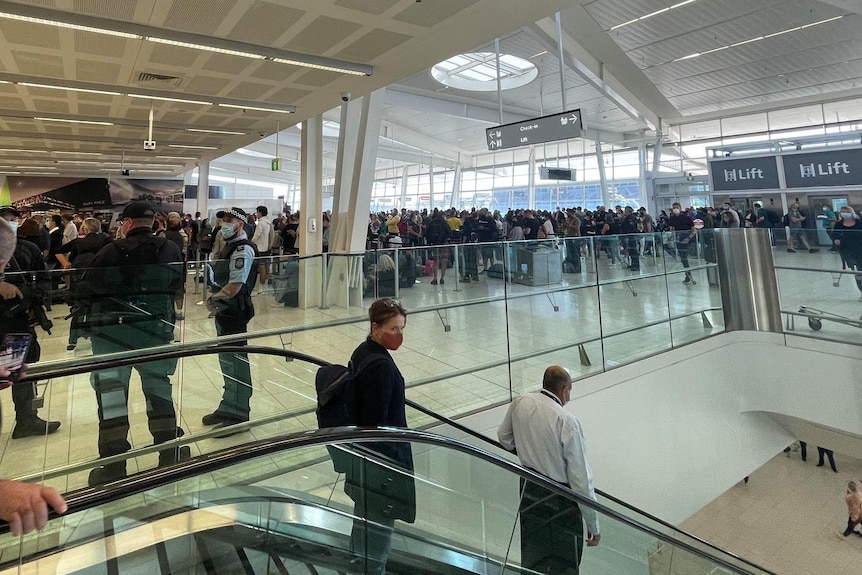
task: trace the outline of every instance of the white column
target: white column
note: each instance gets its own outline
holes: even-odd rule
[[[334,201],[332,228],[330,232],[330,253],[363,253],[365,249],[370,201],[378,148],[383,102],[383,88],[342,106],[341,122],[338,146],[338,164],[335,188],[337,196]],[[336,305],[345,307],[362,305],[362,270],[360,258],[330,257],[327,272],[327,289],[325,305]]]
[[[600,140],[596,139],[595,143],[596,157],[600,180],[600,184],[602,199],[602,203],[605,207],[605,208],[610,210],[612,208],[609,196],[606,174],[604,165],[602,148]]]
[[[400,204],[394,207],[399,209],[404,208],[406,205],[407,181],[409,172],[409,165],[405,165],[402,170],[401,181]],[[421,174],[421,165],[419,165],[419,170]]]
[[[528,208],[532,210],[535,209],[536,202],[535,201],[535,191],[536,169],[535,147],[531,147],[530,150],[528,160]]]
[[[202,218],[206,218],[209,205],[209,162],[202,160],[198,167],[198,177],[197,190],[196,207],[195,211],[201,213]]]
[[[322,116],[316,116],[303,121],[301,140],[301,215],[298,239],[300,257],[322,253],[322,171],[323,151]],[[300,272],[299,301],[300,307],[306,308],[320,305],[321,299],[322,263],[319,257],[301,260],[299,268]]]

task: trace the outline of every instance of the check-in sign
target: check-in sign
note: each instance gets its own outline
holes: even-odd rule
[[[558,114],[531,119],[526,121],[503,125],[486,129],[486,134],[488,149],[492,151],[529,145],[582,137],[583,126],[580,109]]]

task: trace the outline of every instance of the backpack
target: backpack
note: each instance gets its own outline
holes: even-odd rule
[[[445,243],[449,236],[446,232],[451,230],[448,223],[442,220],[434,219],[428,226],[426,229],[425,236],[428,243],[432,245],[441,245]]]
[[[317,406],[316,413],[319,429],[356,425],[358,417],[357,410],[357,389],[358,381],[363,371],[374,361],[387,358],[384,354],[377,353],[367,356],[354,370],[351,363],[347,366],[339,365],[326,366],[319,368],[315,376],[315,386],[317,397]],[[347,471],[350,466],[350,457],[342,450],[336,447],[327,446],[336,472],[341,473]]]
[[[769,227],[780,227],[782,223],[782,218],[775,211],[765,210],[766,214],[766,219],[769,223]]]

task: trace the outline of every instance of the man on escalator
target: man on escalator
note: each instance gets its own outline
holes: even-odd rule
[[[571,412],[563,408],[570,399],[572,380],[566,370],[559,366],[551,366],[545,370],[542,391],[515,397],[498,429],[499,442],[508,450],[516,452],[522,465],[594,501],[596,497],[590,468],[585,458],[585,441],[580,422]],[[582,554],[584,538],[583,523],[587,525],[587,546],[597,546],[600,540],[598,521],[595,510],[589,507],[582,510],[575,501],[552,493],[537,483],[522,480],[522,495],[519,509],[521,534],[521,564],[523,568],[542,573],[577,575]]]

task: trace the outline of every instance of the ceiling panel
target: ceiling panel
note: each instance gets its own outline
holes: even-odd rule
[[[382,29],[376,29],[370,31],[362,36],[334,55],[335,57],[352,61],[371,62],[379,56],[396,48],[411,39],[408,35]]]
[[[429,28],[431,28],[452,17],[476,3],[475,0],[436,0],[433,2],[408,4],[406,9],[394,16],[395,20]]]
[[[329,50],[346,38],[362,28],[361,24],[327,16],[319,16],[288,42],[284,47],[289,50],[318,55],[326,54]]]
[[[73,12],[121,20],[132,20],[136,9],[139,3],[138,0],[125,0],[121,1],[111,0],[73,0]],[[56,3],[50,1],[38,2],[43,5],[52,6]]]
[[[227,36],[232,39],[255,44],[268,45],[274,45],[279,38],[305,14],[304,10],[281,5],[271,2],[255,2],[243,15]]]
[[[173,0],[166,17],[162,25],[167,28],[207,35],[214,35],[236,5],[235,0]]]
[[[336,0],[335,6],[359,11],[378,16],[382,14],[387,10],[391,8],[393,4],[392,0]]]

